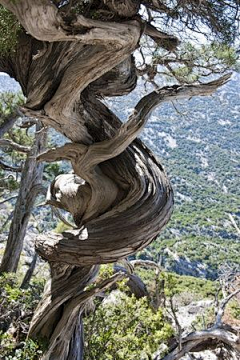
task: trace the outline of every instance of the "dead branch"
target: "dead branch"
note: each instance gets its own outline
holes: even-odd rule
[[[35,252],[29,267],[24,277],[20,286],[21,289],[27,289],[29,285],[29,283],[34,272],[36,265],[38,256]]]
[[[52,209],[56,217],[60,219],[63,223],[71,228],[74,228],[72,229],[76,228],[74,224],[71,223],[67,220],[66,219],[57,208],[53,207],[52,208]]]
[[[22,172],[22,166],[19,167],[6,164],[1,161],[0,162],[0,168],[2,168],[4,170],[13,172],[18,173]]]
[[[171,51],[175,50],[180,43],[180,41],[176,36],[170,35],[164,32],[160,31],[150,23],[145,23],[145,34],[152,38],[158,45],[164,48],[169,51]]]
[[[4,204],[4,203],[12,200],[17,198],[18,196],[18,194],[14,195],[12,195],[12,196],[7,198],[0,202],[0,205]]]
[[[29,120],[29,119],[27,120],[22,122],[19,126],[19,127],[24,129],[28,129],[33,126],[39,123],[39,121],[34,119]]]
[[[162,88],[152,92],[141,99],[135,107],[127,122],[123,124],[115,136],[111,139],[99,143],[95,143],[91,146],[89,148],[86,154],[84,155],[86,171],[88,171],[101,162],[105,161],[122,153],[142,131],[151,113],[156,107],[165,102],[195,96],[205,96],[210,95],[220,86],[224,85],[230,78],[232,74],[227,74],[218,79],[205,84],[191,85],[184,85],[180,86],[176,85]],[[60,148],[63,154],[65,151]]]
[[[13,217],[14,212],[12,211],[8,216],[7,218],[1,226],[1,233],[3,231],[9,222]]]
[[[143,260],[139,259],[137,260],[133,260],[129,263],[133,266],[133,268],[137,267],[141,267],[152,268],[158,271],[159,270],[161,270],[161,267],[156,262],[148,260]]]
[[[210,330],[205,330],[194,332],[185,337],[182,338],[182,348],[181,350],[177,347],[173,350],[167,355],[161,358],[158,356],[153,359],[156,360],[177,360],[179,359],[189,352],[194,351],[194,348],[197,348],[200,344],[205,343],[207,348],[207,344],[213,342],[211,341],[216,340],[225,344],[236,350],[238,352],[240,352],[240,348],[239,337],[229,331],[222,329],[208,329]],[[201,351],[203,350],[201,347]]]
[[[237,295],[240,291],[240,288],[239,288],[233,292],[220,302],[218,311],[216,317],[215,324],[214,322],[213,328],[220,328],[222,325],[222,317],[223,317],[226,306],[233,297]]]
[[[0,147],[7,148],[11,148],[19,152],[28,153],[29,153],[31,148],[30,147],[21,145],[11,140],[5,139],[0,139]]]
[[[218,311],[216,317],[215,321],[212,327],[206,330],[198,331],[193,332],[184,337],[181,337],[182,332],[181,327],[178,321],[174,316],[178,329],[180,329],[180,338],[177,345],[174,346],[167,355],[160,359],[158,355],[153,360],[178,360],[189,352],[201,351],[216,343],[216,347],[221,343],[222,343],[234,350],[240,354],[240,340],[238,332],[222,323],[222,319],[226,306],[230,300],[240,292],[239,288],[224,299],[220,303]],[[172,313],[176,315],[171,302],[170,303]]]
[[[178,347],[181,352],[182,349],[182,336],[183,330],[179,322],[176,312],[175,307],[174,309],[173,299],[171,296],[169,300],[170,305],[171,313],[174,319],[175,324],[176,324],[178,339]]]

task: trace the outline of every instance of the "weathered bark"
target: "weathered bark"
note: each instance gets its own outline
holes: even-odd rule
[[[27,228],[32,209],[33,209],[34,203],[41,187],[43,171],[43,164],[39,164],[36,159],[37,155],[45,149],[46,143],[46,130],[40,126],[36,126],[36,138],[35,143],[30,151],[23,168],[22,171],[20,187],[17,201],[15,205],[13,217],[11,224],[7,242],[0,269],[1,272],[16,272],[23,246],[23,243]]]
[[[110,286],[118,277],[112,279],[92,290],[83,289],[92,282],[97,272],[97,264],[115,262],[143,248],[156,238],[163,227],[169,220],[173,205],[173,193],[165,173],[160,163],[141,141],[135,140],[145,124],[150,113],[159,103],[179,97],[188,97],[199,94],[210,94],[228,78],[197,87],[178,87],[164,88],[150,94],[139,101],[132,115],[125,125],[98,98],[102,96],[124,95],[132,91],[136,84],[136,70],[132,53],[139,45],[139,40],[143,31],[164,46],[165,39],[175,48],[178,42],[176,38],[159,31],[152,26],[146,26],[136,14],[139,8],[140,1],[124,1],[104,0],[105,6],[116,15],[113,22],[95,20],[71,13],[66,14],[64,7],[59,9],[54,5],[54,1],[42,0],[1,0],[0,2],[13,12],[29,35],[22,35],[15,53],[6,59],[0,59],[0,69],[9,73],[20,82],[27,100],[25,107],[22,111],[27,115],[41,119],[44,123],[53,127],[73,142],[58,149],[53,149],[40,156],[40,160],[52,161],[63,159],[70,160],[75,174],[60,176],[54,180],[49,189],[47,201],[56,207],[65,209],[71,213],[78,228],[60,235],[52,234],[39,236],[36,243],[36,251],[49,262],[51,269],[51,280],[46,288],[42,299],[35,313],[30,327],[29,336],[36,337],[46,337],[49,341],[49,347],[44,356],[44,360],[53,359],[64,360],[83,359],[81,315],[87,300],[106,286]]]
[[[222,343],[226,346],[228,346],[233,349],[240,355],[240,349],[239,336],[228,330],[219,328],[215,329],[204,330],[192,333],[182,339],[182,346],[180,349],[178,346],[167,355],[162,358],[158,356],[153,359],[156,360],[178,360],[182,358],[186,354],[189,352],[201,351],[213,348],[215,348]]]
[[[149,296],[146,286],[142,280],[138,275],[131,273],[129,273],[127,269],[124,267],[117,265],[116,266],[115,264],[114,269],[117,272],[121,271],[121,272],[125,273],[128,278],[128,280],[126,284],[129,289],[131,294],[135,294],[133,295],[138,299],[139,299],[145,296]],[[113,289],[118,287],[116,286]]]
[[[69,352],[68,357],[69,360],[83,360],[84,354],[84,332],[82,319],[82,315],[83,314],[79,313],[76,323],[74,331],[71,339]]]
[[[56,265],[52,264],[52,273],[50,282],[46,285],[45,294],[36,311],[31,324],[29,334],[32,338],[40,334],[41,338],[45,338],[49,340],[49,347],[43,358],[44,360],[55,359],[75,359],[82,360],[83,352],[81,345],[83,342],[83,333],[81,315],[88,300],[99,293],[112,286],[117,281],[123,279],[124,274],[118,273],[89,290],[82,291],[87,285],[93,282],[97,274],[98,270],[98,266],[77,268],[75,267]]]
[[[40,255],[49,261],[60,261],[70,264],[78,265],[82,264],[90,265],[109,262],[116,262],[119,258],[123,258],[135,252],[145,246],[156,237],[170,214],[171,200],[171,190],[162,169],[146,148],[142,146],[140,142],[134,142],[133,149],[138,152],[138,156],[131,164],[131,147],[126,151],[130,156],[122,164],[120,155],[123,151],[141,131],[152,109],[160,103],[167,100],[204,94],[210,94],[220,83],[224,83],[229,77],[224,77],[220,80],[197,86],[178,86],[163,88],[146,96],[138,103],[129,119],[111,139],[96,143],[90,146],[86,146],[78,144],[68,144],[60,148],[50,150],[39,157],[40,160],[51,161],[66,159],[71,161],[75,173],[79,178],[68,179],[69,187],[65,186],[65,176],[61,176],[52,184],[51,191],[52,195],[51,200],[52,204],[68,211],[79,221],[78,225],[83,227],[78,230],[69,231],[61,235],[51,234],[39,236],[36,246]],[[122,173],[126,174],[126,181],[133,181],[125,184],[125,188],[119,189],[121,184],[118,172],[114,171],[114,177],[117,188],[115,189],[109,181],[113,177],[108,168],[104,168],[104,178],[101,174],[102,167],[95,172],[96,165],[111,158],[113,156],[119,156],[110,170],[122,169]],[[114,207],[104,214],[108,207],[117,200],[120,190],[125,191],[125,195],[122,199],[122,192],[119,204],[115,202]],[[76,214],[80,211],[77,207],[77,201],[83,208],[82,198],[84,193],[85,207],[78,220]],[[80,189],[87,184],[80,182],[80,177],[84,179],[91,188]],[[104,231],[106,226],[109,234],[114,234],[115,243]],[[75,190],[75,198],[71,197]],[[79,258],[75,254],[82,254]],[[131,239],[128,235],[131,230]],[[99,210],[104,209],[103,214]],[[90,198],[86,197],[90,193]]]

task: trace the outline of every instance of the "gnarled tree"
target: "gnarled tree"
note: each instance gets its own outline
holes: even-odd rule
[[[233,41],[234,23],[238,9],[237,1],[192,1],[184,0],[179,2],[126,0],[73,0],[69,1],[31,0],[1,0],[0,3],[11,13],[7,13],[17,32],[14,51],[7,51],[0,58],[0,70],[6,72],[19,82],[27,101],[22,111],[28,116],[36,118],[60,132],[71,141],[65,146],[50,150],[39,156],[39,161],[70,160],[74,173],[59,176],[52,183],[49,189],[47,199],[50,204],[71,213],[77,228],[59,235],[53,233],[39,236],[36,243],[37,252],[50,264],[51,278],[31,323],[29,337],[47,337],[50,343],[43,359],[82,359],[83,351],[81,315],[87,300],[106,286],[110,286],[117,276],[90,290],[84,291],[85,287],[93,281],[97,273],[99,264],[117,261],[143,248],[153,241],[170,218],[173,202],[172,190],[162,166],[147,147],[137,137],[143,128],[152,110],[162,102],[195,95],[209,95],[219,86],[225,83],[229,77],[225,76],[217,80],[203,84],[191,84],[157,88],[139,101],[126,123],[122,124],[119,119],[100,99],[106,96],[119,96],[127,94],[135,88],[138,74],[146,74],[155,87],[154,76],[158,71],[157,62],[180,82],[179,74],[172,63],[182,63],[194,72],[196,68],[213,70],[209,64],[198,64],[198,57],[181,58],[178,52],[179,39],[172,33],[167,33],[165,29],[156,29],[151,10],[158,14],[162,28],[170,23],[169,32],[174,26],[197,27],[202,23],[208,26],[208,32],[215,34],[229,42]],[[141,46],[141,39],[148,36],[155,55],[155,64],[146,64],[138,71],[132,53]],[[216,67],[215,71],[224,70],[222,57],[218,56],[222,66]]]

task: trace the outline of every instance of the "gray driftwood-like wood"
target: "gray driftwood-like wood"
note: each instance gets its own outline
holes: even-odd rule
[[[118,261],[143,248],[156,238],[171,216],[173,205],[173,193],[163,167],[147,147],[137,137],[142,130],[152,110],[162,102],[195,95],[209,95],[227,81],[228,76],[205,85],[165,87],[149,94],[139,101],[127,122],[123,125],[116,115],[101,101],[101,97],[127,94],[135,88],[137,79],[135,63],[132,54],[139,45],[140,36],[145,32],[161,46],[175,49],[179,40],[146,24],[136,15],[141,2],[137,0],[104,0],[105,6],[116,16],[115,21],[94,20],[79,14],[68,12],[68,6],[58,9],[52,0],[0,0],[1,4],[14,13],[25,30],[20,34],[17,50],[6,58],[0,58],[0,70],[7,72],[19,82],[27,99],[26,106],[20,110],[26,115],[38,119],[65,135],[71,142],[62,147],[50,150],[39,156],[38,161],[70,160],[74,173],[60,175],[50,185],[46,201],[53,206],[70,211],[78,228],[61,234],[48,233],[37,237],[36,252],[49,263],[51,268],[51,278],[32,320],[28,336],[45,337],[49,340],[49,348],[43,356],[43,360],[82,360],[83,351],[81,314],[88,299],[99,291],[84,291],[85,286],[92,283],[97,274],[99,264]],[[119,277],[113,277],[112,284]]]
[[[210,328],[199,331],[192,332],[183,337],[182,338],[180,334],[180,341],[172,347],[167,355],[161,358],[158,354],[153,360],[178,360],[190,352],[197,352],[202,351],[208,349],[215,349],[221,345],[225,346],[233,355],[233,358],[239,358],[240,354],[240,340],[239,333],[238,329],[235,329],[228,325],[223,323],[222,320],[226,306],[232,298],[240,292],[240,288],[238,288],[229,295],[222,300],[219,305],[217,311],[214,324]]]
[[[15,206],[6,246],[0,268],[0,272],[16,272],[23,246],[23,243],[32,209],[33,209],[34,203],[41,189],[43,170],[43,164],[37,162],[36,156],[41,152],[44,151],[46,144],[46,130],[37,125],[36,130],[35,143],[31,149],[27,149],[28,153],[28,156],[22,169],[20,188]],[[20,147],[20,151],[26,150],[25,147]]]

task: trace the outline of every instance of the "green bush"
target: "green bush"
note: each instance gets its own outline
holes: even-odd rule
[[[111,293],[109,298],[102,302],[97,304],[96,311],[89,316],[84,320],[85,326],[85,360],[119,360],[123,359],[134,360],[146,360],[151,358],[152,354],[164,344],[166,350],[166,345],[173,334],[173,328],[165,318],[161,309],[156,312],[153,311],[146,298],[136,299],[133,295],[129,297],[123,292],[118,290]]]
[[[235,300],[233,300],[230,304],[230,310],[231,314],[235,319],[240,320],[240,305],[239,301]]]
[[[0,308],[1,312],[0,327],[0,349],[1,359],[8,360],[35,360],[39,359],[41,354],[42,354],[41,347],[38,343],[30,339],[26,340],[27,331],[34,311],[40,299],[41,294],[43,290],[44,283],[44,279],[33,279],[28,289],[25,290],[20,288],[19,280],[15,274],[8,273],[0,275]],[[8,332],[10,326],[14,331]]]

